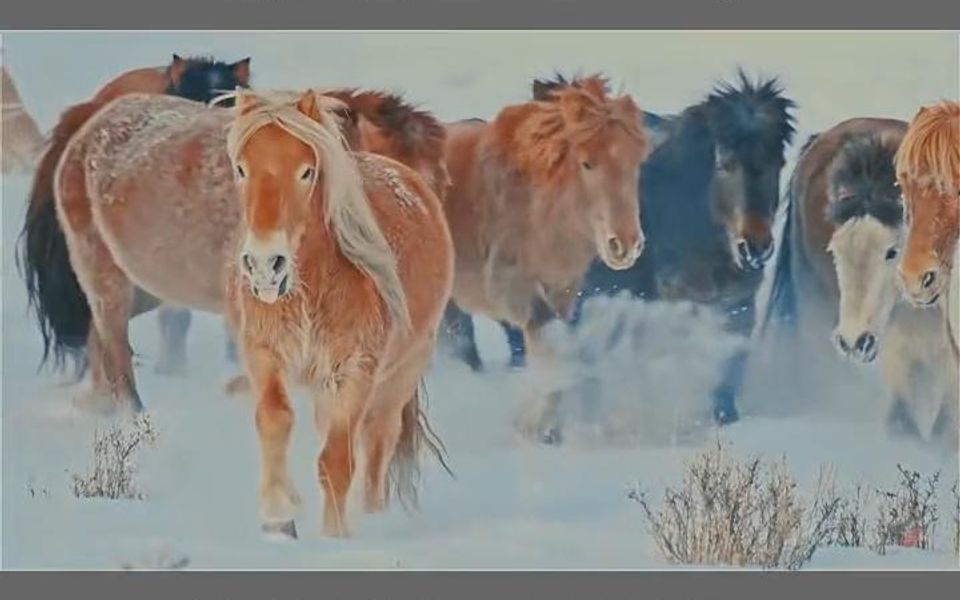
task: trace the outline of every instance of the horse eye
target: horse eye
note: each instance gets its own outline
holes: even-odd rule
[[[593,167],[591,163],[587,161],[582,161],[581,164],[582,168],[586,170],[591,170]]]
[[[885,257],[886,261],[893,260],[898,255],[898,251],[896,247],[892,247],[887,250]]]
[[[240,178],[244,178],[246,175],[245,171],[242,166],[238,164],[237,166],[236,164],[236,170],[237,174]]]
[[[300,181],[307,181],[311,180],[314,174],[314,169],[311,167],[307,167],[303,172],[300,177]]]

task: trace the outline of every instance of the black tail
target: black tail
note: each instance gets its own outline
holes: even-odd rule
[[[798,170],[796,166],[790,180],[785,198],[785,215],[782,233],[780,237],[778,257],[775,265],[770,291],[764,315],[760,323],[759,332],[761,336],[765,335],[774,320],[785,324],[793,333],[797,319],[797,295],[793,270],[794,260],[792,242],[795,226],[794,216],[795,204],[799,199],[797,195],[798,183],[796,179]],[[797,164],[799,166],[806,152],[818,135],[811,135],[799,152]]]
[[[18,240],[17,267],[25,281],[30,309],[38,322],[44,346],[41,368],[52,357],[54,369],[61,370],[68,357],[75,359],[78,373],[82,374],[85,364],[84,352],[91,323],[91,312],[85,295],[80,287],[70,262],[65,236],[57,216],[54,182],[56,171],[65,148],[75,132],[101,107],[97,104],[85,103],[72,107],[64,112],[40,161],[35,175],[24,226]]]

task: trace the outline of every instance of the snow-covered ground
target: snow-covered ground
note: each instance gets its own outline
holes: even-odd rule
[[[479,319],[480,346],[491,367],[483,376],[440,356],[428,376],[430,421],[447,445],[455,480],[427,460],[420,512],[408,515],[398,507],[374,518],[352,510],[354,539],[321,539],[316,528],[320,497],[314,477],[318,443],[302,401],[291,451],[291,470],[305,501],[298,543],[278,544],[262,540],[256,518],[257,448],[249,399],[225,396],[221,387],[234,368],[223,359],[223,330],[215,315],[195,315],[189,338],[190,372],[183,378],[160,377],[151,371],[157,346],[156,318],[152,314],[134,320],[132,338],[142,360],[137,373],[139,389],[160,434],[155,447],[143,450],[138,480],[146,501],[77,500],[72,494],[70,474],[88,468],[95,421],[70,409],[71,390],[47,372],[37,372],[41,339],[27,315],[24,289],[14,267],[13,248],[22,221],[28,177],[4,177],[2,185],[2,565],[7,568],[116,568],[125,563],[149,567],[187,557],[191,568],[663,568],[638,505],[627,498],[627,489],[639,482],[656,497],[664,486],[679,484],[684,462],[719,437],[740,456],[786,457],[804,489],[809,489],[822,465],[833,465],[842,484],[893,485],[898,462],[918,470],[944,472],[937,552],[896,549],[883,558],[867,550],[826,549],[816,554],[810,568],[957,568],[957,558],[949,549],[948,489],[958,474],[957,456],[886,436],[881,425],[883,400],[844,408],[844,395],[828,392],[804,409],[773,411],[780,390],[767,385],[752,389],[743,420],[720,431],[701,429],[688,436],[657,436],[629,445],[577,441],[558,447],[537,446],[518,439],[512,423],[529,386],[525,375],[505,370],[506,348],[498,327]],[[421,33],[317,33],[13,34],[4,36],[4,62],[11,69],[26,104],[46,130],[63,107],[88,95],[98,84],[126,68],[166,62],[168,53],[214,52],[232,59],[252,54],[256,82],[263,86],[290,87],[339,83],[401,88],[445,118],[491,115],[501,105],[525,97],[529,78],[549,71],[604,68],[650,109],[670,113],[699,98],[716,78],[729,75],[736,65],[780,76],[799,106],[802,135],[857,114],[909,118],[919,104],[958,94],[957,35],[936,33],[535,33]],[[655,389],[660,403],[673,389],[698,390],[678,360],[675,370],[660,371],[683,386],[644,380],[622,382],[618,406],[644,402]],[[878,389],[867,373],[864,394],[874,398]],[[703,398],[677,397],[677,405],[696,406]],[[664,429],[678,425],[658,412]],[[703,368],[696,377],[708,381],[713,371]]]

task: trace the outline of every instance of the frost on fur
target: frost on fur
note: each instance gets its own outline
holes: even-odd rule
[[[98,429],[94,432],[93,455],[93,466],[87,474],[72,474],[74,496],[80,498],[143,499],[144,495],[138,490],[134,480],[138,467],[135,458],[138,451],[146,445],[154,445],[157,435],[152,423],[146,414],[135,418],[127,424],[115,424],[105,430]]]
[[[817,549],[829,543],[836,530],[837,515],[842,501],[834,492],[833,476],[822,471],[815,492],[808,498],[801,496],[784,460],[764,466],[759,458],[737,463],[725,453],[719,442],[715,447],[700,454],[689,464],[680,488],[666,488],[660,508],[655,508],[639,488],[630,493],[630,498],[638,502],[643,510],[658,549],[669,561],[680,564],[749,566],[767,568],[798,569],[810,560]]]

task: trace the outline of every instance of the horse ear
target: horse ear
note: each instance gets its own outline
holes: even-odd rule
[[[534,79],[532,86],[532,96],[534,101],[549,101],[551,98],[551,93],[555,87],[548,82],[537,79]]]
[[[248,57],[229,65],[239,85],[243,87],[248,87],[251,73],[250,70],[251,57]]]
[[[339,104],[329,110],[329,113],[335,120],[341,133],[349,148],[356,149],[360,148],[360,139],[361,139],[357,114],[346,104]]]
[[[320,108],[318,104],[317,94],[311,88],[302,93],[296,105],[297,110],[303,114],[316,121],[321,122],[322,117]]]
[[[170,79],[174,86],[179,85],[181,78],[187,67],[188,61],[179,56],[175,52],[172,56],[172,61],[168,68],[168,72]]]

